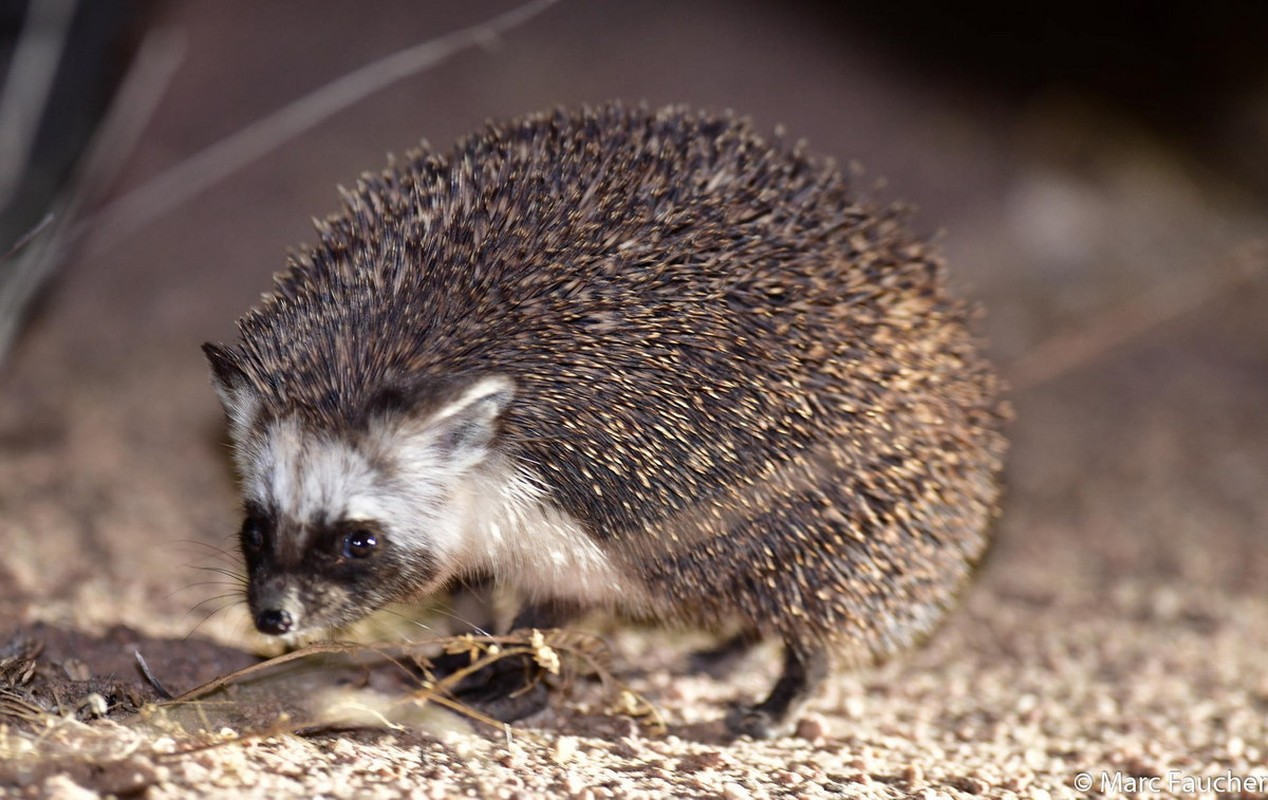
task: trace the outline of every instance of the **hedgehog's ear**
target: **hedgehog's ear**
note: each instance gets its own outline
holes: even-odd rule
[[[232,350],[226,347],[206,342],[202,347],[211,368],[213,386],[231,422],[238,427],[247,427],[254,417],[259,405],[259,398],[244,370],[240,367]]]
[[[478,458],[482,456],[496,434],[498,419],[510,402],[514,393],[514,382],[503,375],[487,375],[478,378],[462,387],[426,419],[425,428],[444,450],[455,455],[465,454]]]

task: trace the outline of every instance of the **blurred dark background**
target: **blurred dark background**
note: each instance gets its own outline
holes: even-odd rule
[[[1023,104],[1057,93],[1081,97],[1086,103],[1129,117],[1175,147],[1194,152],[1202,161],[1264,197],[1268,184],[1268,160],[1263,157],[1268,138],[1263,102],[1268,71],[1268,6],[1255,2],[1235,2],[1205,5],[1139,2],[1103,3],[1059,3],[1028,6],[1006,3],[909,3],[855,2],[813,4],[833,25],[860,30],[868,41],[913,63],[919,70],[994,93],[1006,104]]]

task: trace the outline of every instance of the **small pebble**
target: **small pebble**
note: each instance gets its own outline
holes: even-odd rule
[[[565,764],[572,760],[576,755],[578,748],[578,743],[577,738],[573,736],[564,735],[558,737],[555,742],[551,755],[552,760],[558,764]]]
[[[42,796],[56,800],[96,800],[98,794],[82,787],[65,775],[55,775],[44,781],[41,787]]]
[[[92,674],[91,670],[87,664],[81,660],[76,658],[71,657],[64,660],[61,665],[66,675],[70,680],[79,681],[87,681],[91,678]]]
[[[796,736],[812,742],[818,742],[824,739],[827,734],[826,724],[822,717],[815,715],[808,715],[801,719],[796,728]]]
[[[795,772],[784,770],[777,770],[773,776],[776,782],[786,786],[794,786],[800,784],[803,780],[802,776]]]

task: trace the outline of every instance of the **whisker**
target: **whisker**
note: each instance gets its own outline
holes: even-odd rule
[[[180,589],[175,590],[172,594],[187,589],[210,586],[223,587],[232,587],[239,588],[243,585],[241,581],[211,580],[201,581],[188,584]]]
[[[236,602],[241,601],[241,595],[237,592],[232,592],[210,597],[203,600],[191,607],[186,613],[187,615],[200,610],[209,603],[225,600],[229,598],[234,598]],[[235,603],[231,602],[224,605],[215,611],[223,610]]]
[[[184,637],[184,641],[188,641],[209,619],[241,603],[241,600],[226,603],[218,608],[212,610],[205,614],[190,630]],[[217,598],[210,598],[203,603],[213,600],[222,599],[230,595],[223,595]],[[193,609],[186,613],[193,613]],[[238,627],[241,628],[241,620]]]
[[[467,618],[449,609],[443,608],[437,608],[432,611],[439,615],[455,621],[470,629],[470,631],[482,636],[491,636],[492,634],[479,625]]]
[[[241,559],[239,554],[236,550],[223,547],[200,540],[190,539],[179,539],[167,542],[168,545],[177,545],[194,547],[205,553],[236,563],[240,563]]]
[[[244,585],[248,582],[245,574],[239,570],[234,570],[222,567],[213,566],[185,565],[188,568],[200,571],[211,572],[231,578]]]
[[[171,600],[181,593],[190,590],[207,586],[224,587],[235,587],[240,591],[243,585],[236,581],[225,581],[207,580],[183,585],[174,589],[161,597],[163,601]]]
[[[435,629],[409,616],[402,612],[389,608],[385,608],[380,611],[385,614],[393,616],[413,626],[433,634],[439,633]]]

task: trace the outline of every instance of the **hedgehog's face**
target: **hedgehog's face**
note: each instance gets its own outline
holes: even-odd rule
[[[227,401],[246,510],[240,541],[248,573],[248,604],[257,629],[267,634],[288,635],[345,625],[391,602],[432,592],[470,566],[467,552],[482,466],[489,460],[497,417],[512,393],[510,381],[484,377],[418,414],[394,404],[351,433],[319,430],[292,417],[262,421],[251,400],[234,395]],[[244,411],[258,418],[239,420]]]

